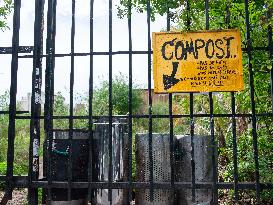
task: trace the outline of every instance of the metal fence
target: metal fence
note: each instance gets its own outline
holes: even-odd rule
[[[194,94],[190,92],[190,113],[183,115],[173,115],[173,95],[169,93],[169,115],[154,115],[152,111],[152,66],[151,29],[151,1],[147,0],[147,28],[148,50],[142,51],[136,51],[132,49],[132,37],[131,4],[128,8],[128,38],[129,48],[125,51],[114,51],[112,46],[113,42],[112,21],[112,0],[109,0],[109,50],[104,52],[97,52],[93,50],[93,38],[94,0],[90,0],[90,53],[78,53],[74,52],[75,38],[75,11],[76,1],[72,0],[71,52],[66,54],[55,53],[56,13],[57,0],[48,0],[46,42],[46,54],[43,53],[44,15],[44,0],[35,0],[34,46],[29,48],[22,48],[19,44],[20,16],[21,0],[14,0],[13,34],[12,41],[12,48],[1,48],[0,54],[12,53],[11,72],[10,99],[9,110],[0,112],[1,115],[9,115],[7,171],[6,176],[0,176],[0,181],[5,183],[5,194],[0,203],[5,205],[12,197],[12,193],[15,188],[28,188],[28,204],[38,204],[38,188],[44,188],[47,192],[48,201],[52,200],[52,188],[62,188],[68,190],[68,199],[71,199],[71,189],[86,188],[90,200],[93,189],[108,189],[110,203],[112,202],[112,189],[127,189],[129,201],[132,201],[132,189],[150,189],[150,199],[153,201],[154,189],[193,189],[192,197],[195,198],[195,189],[211,189],[213,193],[213,204],[218,204],[218,191],[222,189],[230,189],[234,190],[235,201],[239,201],[239,190],[256,190],[256,202],[260,203],[260,194],[262,190],[267,189],[271,190],[273,187],[272,183],[260,183],[257,125],[257,117],[272,117],[272,113],[257,113],[255,106],[255,99],[254,74],[251,62],[253,52],[257,50],[268,52],[271,60],[273,55],[272,28],[268,27],[268,47],[253,48],[251,44],[251,31],[249,19],[249,0],[244,1],[245,6],[246,46],[243,50],[248,59],[249,78],[251,109],[251,113],[235,113],[235,94],[231,92],[231,105],[232,113],[224,114],[214,114],[213,93],[208,93],[209,99],[209,114],[194,114]],[[53,131],[53,119],[67,119],[69,123],[69,142],[71,148],[74,128],[74,119],[88,119],[89,147],[92,148],[93,138],[92,124],[102,116],[94,116],[92,108],[94,83],[93,72],[93,57],[97,55],[109,56],[109,115],[105,116],[109,121],[109,129],[112,129],[113,119],[124,118],[128,119],[128,136],[129,152],[128,164],[129,170],[128,181],[117,182],[113,180],[113,170],[111,165],[113,162],[112,153],[109,151],[109,166],[108,181],[101,182],[93,180],[92,160],[89,160],[88,171],[88,182],[73,182],[72,177],[72,152],[69,152],[68,180],[60,182],[52,180],[51,152],[47,152],[48,164],[45,178],[40,181],[38,176],[39,170],[39,159],[38,150],[40,146],[40,121],[44,119],[46,138],[50,141],[48,150],[52,150]],[[233,159],[234,163],[234,182],[219,182],[217,175],[217,168],[215,150],[212,151],[213,173],[213,183],[197,183],[195,179],[195,161],[191,160],[192,174],[191,182],[176,182],[174,174],[174,122],[176,118],[190,118],[191,155],[194,160],[194,151],[193,140],[195,133],[194,122],[196,118],[209,118],[212,149],[216,149],[215,126],[215,118],[232,118]],[[154,182],[152,153],[153,145],[152,135],[153,119],[164,118],[169,119],[170,152],[171,182]],[[251,119],[252,126],[253,148],[255,167],[255,182],[239,182],[238,175],[236,124],[236,118],[246,117]],[[133,119],[143,119],[148,119],[150,174],[149,182],[134,181],[132,177],[132,169]],[[129,61],[129,74],[128,115],[114,117],[112,99],[113,55],[127,54]],[[61,58],[70,56],[71,60],[70,89],[70,116],[53,116],[54,90],[54,74],[55,58]],[[133,115],[132,110],[132,83],[133,55],[144,55],[148,57],[147,65],[149,105],[148,115]],[[90,56],[89,107],[87,116],[73,116],[74,62],[75,56]],[[14,176],[14,142],[16,137],[15,122],[19,119],[30,119],[29,176]],[[20,116],[21,112],[16,110],[17,77],[18,63],[19,58],[33,59],[31,111],[31,116]],[[42,60],[46,60],[45,81],[45,99],[44,116],[41,115]],[[205,4],[206,29],[210,29],[209,6],[210,2],[206,0]],[[108,151],[113,149],[112,132],[109,132]],[[273,69],[268,73],[271,77],[271,94],[270,98],[273,99]],[[170,16],[168,12],[166,23],[166,29],[170,31]],[[17,55],[23,52],[31,52],[33,49],[33,54]],[[227,8],[227,25],[230,14],[229,8]],[[89,159],[92,159],[92,150],[89,149]],[[190,10],[190,0],[185,9]],[[188,29],[190,29],[190,18],[187,22]]]

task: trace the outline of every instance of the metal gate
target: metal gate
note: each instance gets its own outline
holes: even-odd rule
[[[247,113],[237,113],[235,109],[235,93],[230,93],[231,97],[230,105],[232,112],[227,114],[214,114],[213,93],[208,93],[209,101],[209,113],[194,113],[194,93],[189,93],[190,114],[173,115],[173,95],[169,93],[169,115],[155,115],[152,111],[152,66],[151,29],[151,1],[147,0],[146,8],[147,12],[147,28],[148,50],[142,51],[132,51],[132,39],[131,2],[128,6],[128,37],[129,49],[124,51],[113,51],[112,18],[112,0],[109,0],[109,50],[105,52],[97,52],[93,50],[93,36],[94,0],[90,0],[90,53],[78,53],[74,52],[75,20],[75,12],[76,0],[71,0],[72,5],[71,52],[66,54],[55,53],[56,13],[57,0],[48,0],[48,8],[44,8],[45,0],[35,0],[34,46],[29,48],[22,48],[19,44],[20,16],[21,0],[14,0],[13,34],[12,43],[12,50],[6,48],[1,50],[0,54],[12,53],[11,71],[10,102],[8,111],[0,111],[0,115],[9,115],[7,171],[5,176],[0,176],[0,182],[5,182],[5,194],[0,203],[5,205],[12,197],[13,189],[18,188],[28,188],[28,204],[38,205],[38,189],[43,188],[47,193],[49,202],[52,198],[52,189],[57,188],[68,189],[68,198],[70,199],[71,189],[86,188],[90,200],[93,189],[108,189],[109,201],[112,201],[112,189],[127,189],[129,192],[128,197],[131,202],[133,189],[150,189],[150,199],[153,200],[154,189],[192,189],[192,197],[194,201],[196,189],[211,189],[213,193],[213,204],[218,204],[218,191],[226,189],[234,190],[235,202],[239,200],[239,190],[256,190],[256,203],[260,203],[260,194],[262,190],[272,190],[273,184],[260,182],[257,124],[257,117],[265,117],[269,119],[273,117],[272,112],[264,113],[258,113],[255,107],[255,97],[254,74],[252,62],[253,52],[260,51],[268,52],[270,61],[273,55],[272,27],[268,25],[268,46],[255,48],[251,44],[251,29],[249,19],[249,0],[244,0],[245,10],[244,14],[246,30],[246,44],[243,50],[248,60],[251,112]],[[97,55],[109,56],[109,112],[107,117],[109,122],[109,129],[112,129],[113,119],[124,118],[128,119],[128,126],[129,158],[128,162],[129,172],[128,181],[117,182],[113,181],[112,166],[109,166],[108,181],[104,182],[93,181],[92,161],[89,160],[88,181],[84,182],[72,182],[72,155],[69,151],[68,181],[59,182],[52,180],[51,152],[46,153],[49,158],[45,179],[39,180],[38,176],[39,170],[39,159],[38,150],[40,146],[40,120],[44,120],[46,137],[50,141],[48,150],[52,150],[53,130],[53,119],[67,119],[69,123],[69,141],[72,145],[73,125],[74,119],[88,119],[89,147],[92,147],[93,132],[92,128],[94,121],[103,116],[94,116],[92,108],[93,98],[93,58]],[[195,164],[193,160],[191,164],[193,176],[190,182],[176,182],[174,174],[174,121],[178,118],[190,118],[190,131],[192,151],[192,160],[194,157],[193,138],[195,134],[194,120],[198,118],[209,118],[212,144],[213,177],[213,183],[197,183],[195,179]],[[169,119],[171,179],[170,183],[164,182],[154,182],[153,176],[152,145],[153,120],[160,118]],[[217,166],[215,158],[216,143],[215,132],[215,118],[230,118],[232,122],[232,127],[234,174],[233,182],[220,182],[217,176]],[[133,181],[132,170],[133,119],[148,119],[150,172],[150,182],[143,182]],[[238,177],[237,147],[236,128],[236,118],[245,117],[251,119],[253,143],[253,152],[255,168],[255,182],[239,182]],[[113,116],[112,91],[112,81],[113,55],[127,54],[129,61],[129,74],[128,115],[118,116]],[[56,57],[71,57],[70,92],[70,114],[66,116],[53,116],[54,89],[54,69]],[[74,60],[74,56],[90,56],[89,101],[88,116],[73,116]],[[133,55],[146,55],[148,59],[147,64],[148,88],[148,99],[149,111],[147,115],[134,115],[132,111],[132,65]],[[14,142],[16,137],[15,122],[19,119],[30,119],[29,176],[14,176]],[[18,58],[28,58],[33,60],[31,108],[31,116],[22,116],[16,108]],[[45,80],[45,99],[44,116],[41,115],[41,93],[42,71],[42,61],[46,61]],[[209,0],[204,1],[206,29],[210,29],[210,22],[209,18],[210,4]],[[267,73],[271,76],[271,89],[269,97],[273,100],[273,69]],[[166,27],[169,32],[171,24],[170,16],[168,11],[166,22]],[[43,36],[46,32],[46,53],[43,53]],[[112,150],[112,132],[109,132],[109,150]],[[229,25],[230,11],[227,6],[226,13],[226,21]],[[43,21],[46,16],[47,20],[47,31],[44,31]],[[113,163],[112,155],[109,151],[109,165]],[[33,49],[33,54],[17,55],[24,52],[31,52]],[[186,10],[190,11],[190,0],[188,0]],[[190,29],[190,17],[188,15],[187,28]],[[91,148],[89,153],[90,160],[92,154]],[[47,11],[47,16],[43,13]]]

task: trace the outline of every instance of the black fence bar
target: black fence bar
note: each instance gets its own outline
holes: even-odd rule
[[[32,46],[19,46],[18,49],[18,53],[31,53],[34,49],[34,47]],[[12,54],[12,47],[0,47],[0,54]],[[33,54],[33,56],[31,58],[35,56]]]
[[[195,167],[194,148],[194,132],[195,124],[193,114],[194,110],[193,101],[193,93],[190,93],[190,127],[191,145],[191,170],[192,180],[191,178],[192,186],[192,200],[194,203],[196,195],[195,190],[196,189],[195,186]]]
[[[153,145],[152,147],[153,139],[152,134],[153,130],[152,125],[153,127],[152,116],[152,100],[151,81],[151,56],[151,49],[152,51],[151,44],[151,38],[150,34],[151,28],[151,4],[150,0],[148,0],[147,3],[146,7],[147,9],[147,27],[148,51],[148,93],[149,101],[148,99],[149,109],[149,146],[148,144],[149,150],[149,170],[150,194],[150,198],[152,202],[154,198],[154,188],[153,183],[154,185],[153,176]]]
[[[236,123],[236,116],[235,118],[236,112],[236,105],[235,92],[231,92],[231,99],[232,117],[232,137],[233,155],[233,163],[234,169],[233,167],[234,186],[234,195],[235,203],[238,203],[239,198],[238,183],[238,155],[237,142]],[[226,20],[227,28],[230,28],[230,17],[231,13],[230,12],[231,3],[232,2],[228,1],[226,7]]]
[[[226,24],[228,29],[232,28],[230,26],[230,20],[231,14],[230,10],[231,6],[231,2],[232,1],[228,0],[226,4],[226,15],[225,19],[226,17],[225,22]]]
[[[218,182],[217,169],[216,159],[215,152],[216,154],[215,143],[214,123],[213,104],[213,96],[212,92],[209,92],[209,101],[210,119],[210,131],[211,135],[212,153],[212,161],[213,185],[213,204],[218,204],[218,193],[217,180]],[[209,0],[206,0],[205,3],[205,7],[206,25],[206,30],[209,30]]]
[[[239,190],[256,190],[255,183],[247,182],[243,182],[245,183],[238,183],[238,186]],[[149,189],[151,183],[147,182],[132,182],[132,188],[135,189]],[[166,189],[171,190],[172,188],[171,184],[168,182],[154,182],[154,189]],[[175,189],[192,189],[191,182],[175,182],[174,185]],[[109,183],[107,182],[92,182],[91,187],[95,189],[109,189]],[[213,187],[213,183],[205,182],[199,182],[195,184],[197,190],[198,189],[212,189]],[[126,189],[130,186],[128,182],[116,182],[112,184],[112,188],[115,189]],[[217,185],[220,189],[227,189],[231,190],[234,188],[234,184],[231,182],[218,182]],[[69,186],[67,182],[53,181],[51,185],[54,188],[68,188],[68,185]],[[88,182],[72,182],[72,188],[88,188],[89,185]],[[47,188],[48,186],[48,182],[46,181],[36,181],[38,182],[33,182],[33,187],[38,187]],[[262,190],[272,190],[273,188],[273,187],[272,183],[261,183],[260,185]],[[21,180],[16,183],[19,187],[27,187],[28,185]]]
[[[112,193],[113,173],[113,162],[112,164],[113,159],[112,152],[112,122],[113,118],[112,117],[113,113],[112,90],[112,78],[113,80],[112,71],[113,68],[112,63],[113,58],[112,51],[113,42],[112,29],[113,25],[112,10],[112,0],[109,0],[109,100],[109,119],[108,117],[109,125],[109,139],[108,143],[109,157],[109,165],[108,180],[109,184],[108,197],[109,202],[110,200],[110,205],[112,205]]]
[[[232,120],[232,133],[233,141],[232,139],[233,145],[233,164],[234,168],[233,172],[234,180],[234,192],[235,200],[237,203],[239,199],[238,184],[238,156],[237,141],[236,126],[236,122],[235,113],[236,115],[235,93],[233,92],[231,92],[231,99],[232,115],[233,113]]]
[[[29,113],[29,111],[16,111],[16,114],[25,114]],[[8,115],[9,113],[9,111],[0,111],[0,115]],[[15,116],[15,118],[16,118],[16,117]]]
[[[132,116],[132,109],[133,111],[132,103],[132,99],[133,95],[132,90],[133,85],[132,82],[132,71],[133,67],[132,62],[133,64],[132,57],[132,16],[131,12],[132,12],[131,4],[132,4],[131,0],[129,0],[128,11],[128,33],[129,53],[129,84],[128,103],[129,119],[128,126],[129,130],[128,137],[128,150],[129,154],[128,159],[129,166],[128,167],[128,179],[130,186],[128,192],[129,192],[128,197],[129,201],[132,201],[132,175],[133,175],[132,171],[133,167],[132,168],[133,161],[132,156],[133,148],[132,150],[133,140],[133,130],[132,125],[133,127]]]
[[[251,60],[252,62],[251,45],[251,38],[249,16],[249,7],[248,9],[249,4],[248,0],[244,0],[245,8],[245,13],[246,33],[247,50],[248,60],[249,80],[250,89],[251,109],[252,113],[252,117],[251,118],[252,122],[252,126],[253,146],[254,156],[255,170],[256,190],[256,196],[257,204],[260,204],[260,182],[259,184],[260,179],[259,168],[258,153],[257,132],[256,112],[255,97],[254,79],[254,75]]]
[[[170,143],[170,156],[171,174],[171,185],[173,188],[174,190],[175,173],[174,175],[175,168],[174,170],[175,165],[174,156],[174,139],[173,126],[174,128],[173,121],[173,95],[170,93],[168,97],[169,103],[169,121]],[[171,22],[170,21],[170,11],[168,7],[167,16],[167,31],[170,31]],[[175,193],[174,191],[173,194]]]
[[[218,179],[217,172],[216,155],[215,157],[216,152],[215,145],[216,147],[215,139],[214,126],[214,122],[213,105],[213,95],[210,91],[209,95],[209,99],[210,115],[210,127],[211,135],[212,153],[212,159],[213,183],[213,202],[214,204],[218,204],[218,189],[217,185]]]
[[[99,56],[104,55],[108,56],[109,54],[109,52],[107,51],[93,51],[95,52],[90,52],[76,53],[75,51],[74,56],[84,56],[97,55]],[[251,50],[256,51],[269,51],[269,47],[252,47]],[[154,53],[152,52],[154,51],[147,52],[149,51],[132,51],[132,54],[145,55]],[[112,55],[122,55],[127,54],[127,55],[131,52],[127,51],[112,51]],[[54,54],[54,57],[67,57],[71,56],[71,53],[65,53],[61,54]],[[21,55],[17,58],[33,58],[33,55]],[[243,46],[242,50],[243,52],[247,52],[247,48],[244,48]],[[46,54],[41,57],[47,57],[47,54]]]
[[[11,74],[10,95],[9,114],[8,137],[8,150],[7,161],[6,184],[6,199],[11,199],[12,195],[13,183],[13,178],[14,156],[14,151],[15,131],[15,127],[16,105],[17,83],[18,60],[19,42],[20,19],[21,0],[15,0],[14,3],[13,27],[12,48]],[[2,201],[1,204],[5,204]]]
[[[44,6],[45,0],[35,0],[35,12],[34,35],[33,67],[32,76],[32,85],[31,108],[30,134],[29,159],[29,182],[31,185],[32,181],[37,181],[39,176],[39,160],[40,138],[40,119],[36,119],[41,115],[41,97],[42,75],[42,58],[40,57],[43,53],[43,28],[44,10]],[[29,192],[28,197],[28,202],[30,205],[34,205],[38,204],[38,190],[30,187],[28,191]]]
[[[47,156],[46,165],[46,169],[47,171],[46,176],[48,183],[46,200],[51,204],[52,198],[52,189],[51,185],[53,180],[52,179],[52,163],[51,156],[52,152],[53,134],[53,120],[52,115],[53,117],[54,94],[54,75],[55,59],[54,55],[55,51],[55,46],[56,24],[56,12],[57,0],[48,0],[48,4],[47,25],[47,45],[46,52],[48,56],[46,60],[45,86],[45,122],[46,144],[46,152]]]
[[[93,180],[93,157],[92,153],[93,147],[93,128],[92,130],[93,124],[93,67],[94,69],[93,60],[93,55],[90,55],[90,67],[89,74],[90,72],[89,81],[89,97],[88,102],[89,100],[88,114],[89,112],[88,121],[89,143],[89,151],[88,172],[88,181],[90,184]],[[94,26],[93,22],[94,14],[94,0],[90,0],[90,20],[89,24],[90,32],[90,53],[94,52],[93,51],[93,47],[94,39],[93,40],[94,32]],[[92,188],[90,185],[88,188],[88,200],[91,201],[92,195]]]
[[[206,18],[205,22],[206,26],[205,24],[206,30],[209,30],[209,0],[205,0],[205,20]]]
[[[214,118],[230,118],[232,117],[232,113],[228,114],[214,114]],[[235,115],[233,115],[237,118],[244,117],[250,118],[251,116],[251,114],[241,113],[235,113]],[[273,114],[271,113],[259,113],[255,115],[258,117],[265,117],[272,118],[273,116]],[[196,114],[193,114],[194,119],[195,118],[199,118],[210,117],[210,114],[205,114],[200,113]],[[173,115],[173,118],[190,118],[190,114],[175,114],[177,115]],[[149,115],[132,115],[132,118],[138,119],[142,119],[149,118]],[[169,115],[165,115],[156,114],[152,115],[150,115],[154,118],[169,118]],[[128,115],[114,115],[111,117],[119,119],[122,118],[128,118]],[[69,116],[52,116],[53,119],[69,119]],[[89,119],[89,116],[73,116],[73,119]],[[16,119],[31,119],[31,116],[16,116]],[[107,118],[110,116],[106,115],[102,115],[104,116],[93,116],[93,119]],[[34,118],[37,119],[44,119],[44,116],[39,116],[41,117]]]
[[[195,123],[193,115],[194,115],[194,107],[193,103],[194,101],[194,97],[193,93],[190,93],[190,128],[191,146],[191,171],[192,179],[191,177],[192,187],[192,200],[194,203],[196,196],[196,194],[195,189],[196,191],[195,182],[195,168],[194,151],[195,153],[194,146],[194,133]],[[186,25],[187,30],[190,30],[191,19],[190,16],[190,4],[189,0],[187,0],[186,3],[186,10],[187,14]]]
[[[68,173],[68,180],[69,186],[67,194],[68,194],[68,201],[71,201],[71,189],[72,177],[72,173],[73,165],[72,161],[73,145],[72,147],[73,142],[72,137],[73,139],[73,127],[74,121],[73,123],[73,118],[74,112],[73,114],[74,104],[74,64],[75,59],[74,55],[75,37],[75,0],[72,0],[72,6],[71,10],[72,14],[71,21],[71,60],[70,80],[70,94],[69,113],[69,156],[67,169]]]
[[[232,115],[232,127],[233,145],[233,163],[234,169],[233,167],[234,185],[234,195],[235,201],[237,204],[239,199],[238,180],[238,154],[237,141],[237,137],[236,128],[237,130],[236,123],[236,117],[235,119],[236,111],[236,104],[235,93],[233,92],[231,92],[231,99]],[[230,1],[228,1],[226,8],[226,22],[229,29],[230,27],[230,14],[231,16],[230,9]]]
[[[50,62],[49,56],[47,56],[46,59],[45,79],[45,97],[44,112],[44,116],[39,116],[42,118],[44,118],[44,124],[45,138],[46,142],[44,143],[48,143],[49,131],[50,112],[49,114],[50,106],[50,74],[51,76],[50,69],[50,65],[49,60]],[[47,23],[47,30],[46,49],[46,53],[49,53],[50,37],[49,33],[50,31],[50,19],[52,14],[49,13],[52,12],[50,8],[51,4],[52,3],[48,0],[47,22]],[[44,154],[43,156],[43,167],[44,171],[46,169],[47,173],[49,170],[49,166],[45,166],[46,163],[45,158],[46,158]],[[43,192],[44,190],[42,202],[43,201],[45,204],[46,197],[44,189]],[[43,174],[45,178],[46,176],[47,178],[48,174]],[[47,156],[48,154],[48,149],[43,152],[47,152]],[[50,160],[49,158],[48,162]]]
[[[90,186],[95,189],[106,189],[110,186],[108,182],[93,182],[90,184],[87,182],[72,182],[72,188],[87,188]],[[29,188],[28,176],[15,176],[13,181],[14,187],[19,188]],[[255,182],[238,182],[238,190],[255,190],[256,188]],[[154,189],[172,189],[172,185],[168,182],[154,182]],[[150,182],[132,182],[132,188],[139,189],[149,189]],[[217,185],[219,189],[228,189],[230,190],[234,189],[234,182],[218,182]],[[196,189],[210,189],[213,187],[213,183],[209,182],[197,182],[196,185]],[[192,189],[191,182],[174,182],[175,189],[185,188]],[[31,187],[38,188],[48,188],[48,181],[40,181],[33,181]],[[68,182],[52,181],[52,188],[68,188]],[[116,182],[112,184],[114,189],[119,188],[126,189],[130,186],[129,182]],[[273,183],[260,183],[261,190],[273,190]],[[5,181],[6,176],[0,174],[0,181]]]
[[[269,52],[269,56],[272,61],[273,58],[273,48],[272,31],[272,26],[270,23],[268,26],[268,42]],[[271,91],[271,96],[272,110],[273,112],[273,69],[271,69],[270,74]],[[267,14],[267,18],[269,22],[272,17],[272,9],[271,11],[269,7],[268,9]],[[273,66],[273,62],[271,62],[272,68]]]

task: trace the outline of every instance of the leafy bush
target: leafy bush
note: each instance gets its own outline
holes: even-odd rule
[[[129,97],[129,87],[128,82],[129,82],[128,78],[120,73],[118,76],[115,76],[112,82],[112,99],[113,111],[113,115],[125,115],[129,113],[129,103],[128,105]],[[101,87],[97,88],[94,92],[93,103],[93,109],[94,115],[108,115],[109,113],[109,82],[107,81],[103,81]],[[135,86],[133,86],[132,91],[132,111],[134,114],[138,112],[141,107],[143,103],[143,100],[141,96],[141,91]]]
[[[13,8],[12,0],[4,0],[0,2],[0,28],[2,31],[6,28],[8,28],[7,22],[7,18],[8,16],[11,12],[12,6]]]
[[[22,176],[23,175],[27,175],[28,171],[26,167],[19,165],[15,163],[14,164],[13,171],[14,175]],[[6,175],[7,167],[7,163],[5,162],[0,162],[0,175]],[[0,182],[0,190],[4,190],[5,186],[5,182]]]
[[[13,168],[14,175],[19,175],[17,176],[26,175],[28,172],[28,170],[21,166],[15,163],[14,166],[14,170]],[[0,175],[4,175],[6,174],[7,164],[6,162],[0,162]]]
[[[15,135],[16,135],[14,143],[14,163],[23,168],[26,170],[28,169],[28,163],[29,131],[29,120],[21,119],[20,120],[16,120],[15,128]],[[7,158],[8,136],[8,130],[9,116],[7,115],[0,115],[0,162],[6,162]],[[0,95],[0,110],[8,110],[9,96],[9,92],[6,92],[2,95]],[[19,107],[19,105],[16,106]]]

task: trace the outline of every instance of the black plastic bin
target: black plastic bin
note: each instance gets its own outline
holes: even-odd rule
[[[70,144],[69,139],[69,131],[53,131],[53,138],[51,155],[52,177],[52,181],[58,181],[63,182],[68,180],[68,174],[69,148]],[[88,181],[88,176],[89,146],[88,139],[89,137],[88,132],[75,132],[74,130],[72,140],[73,140],[72,147],[72,182],[81,182]],[[68,201],[68,189],[52,188],[52,200],[55,204],[55,202]],[[87,197],[87,189],[71,189],[71,201],[85,201]],[[49,140],[46,140],[44,144],[44,174],[47,170],[47,158],[48,160],[47,151],[49,146]],[[83,203],[78,203],[72,202],[75,204],[81,204]]]

